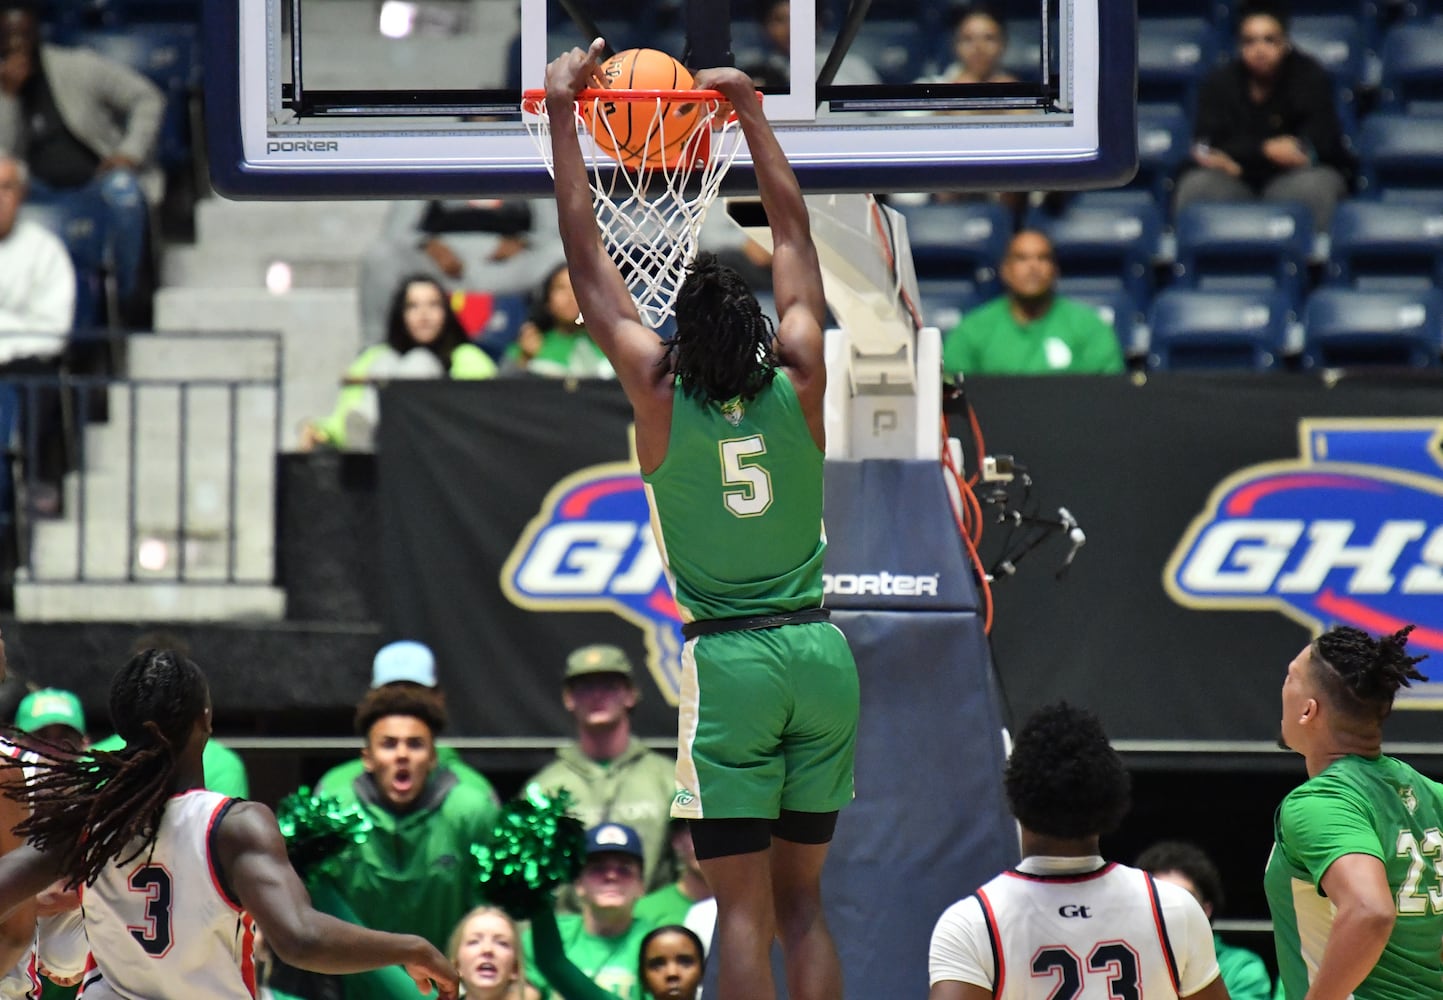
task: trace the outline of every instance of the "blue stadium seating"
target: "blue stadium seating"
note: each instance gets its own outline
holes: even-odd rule
[[[936,279],[919,281],[920,308],[925,323],[940,329],[944,336],[960,320],[963,315],[982,303],[986,299],[971,282]]]
[[[1364,37],[1358,18],[1344,15],[1314,15],[1293,17],[1289,32],[1294,43],[1298,49],[1314,57],[1327,69],[1337,85],[1345,90],[1350,97],[1363,80],[1366,52]]]
[[[148,78],[162,90],[166,97],[166,108],[158,141],[157,158],[160,164],[168,169],[192,163],[191,101],[200,80],[198,29],[193,23],[134,25],[123,30],[82,32],[68,36],[67,44],[92,48],[107,57],[130,67]]]
[[[1139,169],[1129,186],[1147,188],[1160,205],[1169,203],[1178,169],[1187,158],[1191,142],[1191,123],[1181,105],[1169,104],[1156,105],[1140,104],[1137,109]]]
[[[926,39],[917,22],[901,20],[868,20],[863,24],[850,49],[850,53],[867,62],[877,73],[883,83],[892,84],[911,83],[923,73]],[[830,41],[825,48],[830,50]]]
[[[1162,227],[1161,212],[1154,203],[1128,205],[1092,202],[1085,205],[1072,207],[1056,218],[1035,212],[1029,219],[1029,225],[1045,233],[1052,242],[1059,271],[1073,281],[1089,278],[1096,289],[1123,289],[1136,300],[1144,301],[1151,296],[1153,260],[1157,253]]]
[[[1292,317],[1287,299],[1276,292],[1206,292],[1170,289],[1158,294],[1150,311],[1150,341],[1147,359],[1148,368],[1173,370],[1247,368],[1264,371],[1275,367],[1286,346],[1288,324]]]
[[[1443,199],[1431,205],[1355,201],[1340,203],[1332,222],[1330,257],[1326,273],[1331,282],[1369,289],[1406,289],[1427,288],[1443,283]]]
[[[1278,289],[1297,302],[1302,291],[1313,232],[1310,214],[1302,204],[1272,201],[1240,203],[1193,203],[1179,213],[1175,226],[1177,244],[1174,278],[1180,287],[1208,289]]]
[[[1138,101],[1148,103],[1180,103],[1189,108],[1193,107],[1196,89],[1200,81],[1217,61],[1220,45],[1218,30],[1206,20],[1195,18],[1168,17],[1146,19],[1139,22],[1138,53]]]
[[[74,328],[81,331],[101,326],[109,312],[106,307],[106,278],[108,267],[104,208],[97,195],[82,194],[55,195],[44,200],[33,197],[22,206],[22,216],[44,226],[61,238],[69,254],[75,271],[77,283]]]
[[[1131,357],[1143,356],[1146,352],[1146,346],[1141,337],[1143,327],[1141,323],[1142,315],[1138,300],[1125,291],[1109,291],[1070,284],[1065,278],[1059,281],[1058,295],[1090,305],[1108,325],[1113,327],[1124,356]]]
[[[1406,367],[1436,367],[1443,358],[1443,293],[1428,288],[1416,291],[1384,292],[1326,287],[1312,294],[1305,311],[1305,333],[1302,360],[1305,367],[1397,366]]]
[[[1389,31],[1382,46],[1382,77],[1380,100],[1384,107],[1401,109],[1416,101],[1438,102],[1443,99],[1443,26],[1430,25],[1402,24]]]
[[[1203,19],[1215,25],[1222,26],[1229,22],[1231,15],[1229,0],[1137,0],[1138,18],[1147,19],[1167,17],[1183,17]]]
[[[1366,117],[1360,126],[1359,153],[1361,162],[1360,193],[1376,198],[1385,191],[1399,191],[1405,189],[1443,189],[1443,118],[1378,112]]]
[[[87,0],[97,11],[102,22],[108,25],[128,25],[142,23],[158,23],[167,22],[199,24],[203,0]]]
[[[1035,16],[1031,19],[1007,20],[1006,27],[1008,42],[1002,58],[1003,68],[1022,80],[1033,81],[1040,79],[1041,49],[1041,26]],[[1049,54],[1051,70],[1055,72],[1058,66],[1058,46],[1054,35]]]
[[[946,279],[971,281],[982,295],[997,294],[997,268],[1013,230],[1011,215],[996,202],[979,200],[944,204],[902,205],[897,208],[907,220],[907,231],[918,279]]]
[[[521,326],[527,318],[529,305],[529,295],[525,293],[497,294],[492,296],[492,310],[483,329],[473,338],[474,342],[499,363],[503,357],[506,350],[519,336]]]

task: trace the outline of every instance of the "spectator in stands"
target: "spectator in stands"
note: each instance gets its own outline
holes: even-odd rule
[[[1000,17],[993,9],[979,3],[962,9],[958,15],[953,34],[953,52],[956,60],[939,75],[928,82],[970,84],[1015,83],[1017,78],[1002,68],[1002,60],[1008,41],[1007,29]]]
[[[1208,854],[1194,844],[1175,841],[1161,841],[1145,849],[1136,860],[1136,867],[1151,873],[1156,880],[1169,882],[1185,889],[1196,899],[1211,922],[1221,908],[1224,896],[1220,874]],[[1252,951],[1226,944],[1214,931],[1214,946],[1223,982],[1232,1000],[1272,1000],[1273,984],[1263,959]]]
[[[970,312],[945,336],[943,366],[947,376],[981,374],[1118,373],[1124,369],[1121,351],[1115,332],[1089,307],[1056,294],[1058,271],[1050,241],[1040,232],[1024,229],[1013,236],[998,270],[1007,293]]]
[[[457,968],[467,1000],[522,1000],[530,989],[526,982],[525,967],[520,948],[521,935],[514,920],[503,910],[493,906],[480,906],[467,913],[455,927],[445,954]]]
[[[248,775],[244,762],[236,752],[225,746],[215,737],[206,742],[202,760],[207,789],[236,798],[249,797]],[[190,655],[190,645],[185,639],[164,631],[142,633],[133,643],[128,655],[132,657],[148,649],[168,650],[187,659]],[[116,733],[93,744],[93,749],[113,753],[125,748],[125,741]]]
[[[580,323],[580,312],[572,287],[568,268],[564,263],[555,267],[532,293],[529,313],[516,341],[507,348],[503,364],[507,371],[521,371],[548,377],[576,378],[581,377],[615,378],[614,368]]]
[[[381,344],[386,336],[386,297],[408,273],[426,275],[447,289],[519,294],[533,287],[537,277],[562,260],[555,204],[549,200],[514,200],[472,201],[404,201],[391,204],[383,234],[363,258],[360,282],[360,305],[363,342]]]
[[[98,198],[103,206],[123,321],[138,325],[149,324],[149,218],[147,198],[160,198],[161,174],[152,161],[165,107],[164,93],[142,75],[91,50],[41,44],[37,5],[31,0],[0,0],[0,148],[24,158],[29,168],[32,192],[36,197],[74,194]]]
[[[943,912],[935,925],[929,949],[930,1000],[982,1000],[998,995],[1017,970],[1052,981],[1032,980],[1042,993],[1059,984],[1082,984],[1084,976],[1100,973],[1098,995],[1194,997],[1198,1000],[1227,1000],[1214,951],[1208,921],[1197,901],[1179,887],[1152,879],[1146,872],[1105,861],[1099,850],[1100,836],[1118,827],[1130,804],[1130,778],[1095,715],[1060,703],[1037,710],[1018,733],[1005,773],[1006,798],[1021,830],[1022,859],[1015,869],[1003,872]]]
[[[27,193],[28,171],[22,160],[0,153],[0,365],[21,358],[52,358],[60,353],[73,323],[76,291],[76,274],[62,240],[40,224],[18,217]]]
[[[365,349],[349,368],[335,410],[325,419],[307,422],[301,430],[300,449],[308,452],[319,446],[355,451],[372,450],[380,404],[373,383],[395,379],[442,378],[477,380],[493,377],[498,369],[488,355],[469,340],[450,306],[443,286],[426,275],[415,275],[404,280],[394,291],[389,311],[387,342]]]
[[[582,912],[556,917],[566,958],[599,986],[623,1000],[642,1000],[639,971],[640,943],[653,926],[635,918],[634,909],[643,892],[643,841],[634,828],[618,823],[605,823],[588,829],[585,864],[574,886]],[[547,1000],[567,1000],[552,989],[535,965],[532,936],[529,932],[524,940],[528,974]]]
[[[755,78],[759,71],[769,80],[790,81],[791,65],[791,23],[790,0],[760,0],[758,7],[758,19],[769,47],[765,54],[763,66],[749,68],[747,72]],[[836,85],[877,85],[880,79],[875,69],[863,58],[855,54],[848,54],[842,61],[835,76],[831,82]],[[825,44],[822,20],[824,12],[823,5],[816,5],[817,24],[816,69],[819,74],[825,63],[830,48],[830,44]]]
[[[674,761],[649,749],[631,734],[630,713],[640,698],[629,659],[621,649],[610,645],[589,645],[568,655],[562,691],[562,702],[577,724],[577,739],[559,749],[555,760],[529,779],[548,793],[564,787],[573,797],[573,811],[588,827],[621,822],[640,833],[638,843],[645,846],[643,891],[667,885],[671,874],[662,859],[667,841],[670,807],[675,791]]]
[[[481,901],[478,866],[469,848],[488,839],[499,811],[493,799],[461,783],[452,771],[438,770],[435,737],[447,722],[444,704],[437,692],[418,685],[387,684],[369,691],[356,708],[355,729],[365,742],[360,754],[366,774],[356,785],[358,806],[374,826],[365,842],[347,847],[334,870],[314,876],[345,901],[355,918],[368,928],[416,933],[443,949],[457,921]],[[349,1000],[382,1000],[375,992],[377,981],[346,977],[346,994]]]
[[[713,898],[713,894],[704,877],[697,859],[689,825],[685,819],[672,819],[670,826],[670,844],[678,876],[674,882],[648,894],[637,904],[636,913],[638,918],[658,926],[685,923],[689,912],[696,903]]]
[[[70,691],[54,688],[36,690],[22,700],[17,710],[14,722],[15,728],[48,744],[62,747],[73,752],[84,750],[87,745],[85,716],[78,697]]]
[[[678,925],[662,925],[648,933],[641,943],[640,968],[644,990],[649,1000],[697,1000],[705,967],[705,949],[698,935],[687,927]]]
[[[1346,146],[1337,113],[1333,82],[1320,62],[1294,48],[1289,40],[1287,16],[1276,0],[1250,0],[1240,9],[1237,57],[1212,71],[1203,81],[1198,100],[1191,168],[1180,178],[1174,200],[1177,211],[1195,202],[1265,200],[1302,202],[1310,209],[1317,231],[1327,231],[1337,201],[1346,194],[1355,164]]]
[[[430,648],[418,641],[400,640],[384,645],[373,658],[371,690],[395,687],[401,690],[431,690],[444,704],[445,694],[438,684],[435,658]],[[361,789],[369,782],[364,761],[357,758],[332,768],[320,778],[315,787],[317,794],[335,798],[348,805],[356,801]],[[436,774],[453,773],[460,784],[473,788],[495,804],[499,802],[492,785],[484,775],[464,762],[454,748],[436,745]]]

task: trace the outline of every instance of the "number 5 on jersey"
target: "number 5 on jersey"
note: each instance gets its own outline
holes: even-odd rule
[[[146,896],[144,912],[145,925],[127,927],[130,934],[151,957],[162,958],[168,953],[173,943],[172,910],[172,876],[162,865],[152,863],[143,865],[136,869],[129,878],[128,884],[131,891]]]
[[[767,453],[763,435],[755,435],[744,438],[719,441],[723,482],[728,486],[736,486],[741,488],[723,491],[724,505],[735,517],[744,518],[758,516],[770,507],[773,497],[770,476],[766,469],[750,460]]]

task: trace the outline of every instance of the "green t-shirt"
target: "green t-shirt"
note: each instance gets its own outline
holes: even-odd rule
[[[1273,982],[1263,959],[1252,951],[1225,943],[1218,935],[1214,934],[1214,944],[1221,977],[1231,1000],[1271,1000],[1273,993]]]
[[[203,752],[203,764],[205,776],[205,786],[208,790],[236,798],[246,798],[249,794],[248,776],[244,763],[237,753],[212,738],[207,743]],[[117,752],[125,747],[125,741],[114,734],[93,744],[91,748],[104,752]]]
[[[361,406],[372,387],[364,384],[347,384],[341,389],[336,407],[330,415],[316,424],[337,449],[346,446],[346,416],[353,410]],[[475,344],[465,343],[454,348],[451,356],[448,377],[454,380],[484,380],[497,375],[497,368],[491,357]],[[362,352],[346,371],[346,379],[351,382],[365,379],[372,369],[383,357],[395,355],[395,351],[386,344],[373,346]]]
[[[683,893],[677,885],[673,883],[648,894],[637,903],[634,912],[636,919],[648,922],[656,927],[683,924],[688,913],[694,902]]]
[[[581,915],[563,914],[555,917],[565,958],[598,986],[624,1000],[643,1000],[644,994],[639,975],[640,944],[642,940],[656,925],[635,918],[626,932],[614,939],[587,934]],[[532,933],[529,927],[523,936],[523,949],[528,977],[542,993],[542,1000],[569,1000],[553,990],[539,970],[535,961]]]
[[[785,372],[778,369],[772,382],[751,400],[716,404],[686,395],[676,387],[666,459],[645,478],[660,531],[660,541],[673,580],[676,599],[686,621],[791,612],[822,605],[823,452],[814,441],[795,390]]]
[[[1443,997],[1443,866],[1443,788],[1401,761],[1384,755],[1371,759],[1355,755],[1342,758],[1286,796],[1275,817],[1275,844],[1265,873],[1265,887],[1272,917],[1282,983],[1288,1000],[1302,1000],[1309,986],[1309,967],[1316,969],[1321,962],[1333,918],[1331,902],[1323,895],[1320,882],[1331,864],[1347,854],[1365,854],[1382,860],[1397,912],[1396,923],[1379,961],[1353,995],[1358,1000],[1438,1000]]]
[[[1124,371],[1123,358],[1116,334],[1091,307],[1062,297],[1056,298],[1046,315],[1028,324],[1019,324],[1012,313],[1009,297],[1001,296],[968,313],[944,338],[943,363],[945,375],[962,375],[1111,374]]]
[[[547,377],[566,378],[615,378],[615,372],[609,360],[584,329],[573,326],[566,329],[552,329],[542,334],[541,345],[536,354],[528,360],[523,357],[519,343],[513,343],[506,351],[506,359],[522,366],[530,373]]]

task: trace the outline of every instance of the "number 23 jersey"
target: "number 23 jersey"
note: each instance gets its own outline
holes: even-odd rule
[[[990,989],[998,1000],[1105,1000],[1118,997],[1187,997],[1209,985],[1219,974],[1210,925],[1197,900],[1178,886],[1153,880],[1146,872],[1094,858],[1030,858],[947,909],[936,923],[929,952],[930,982],[957,981]]]
[[[166,998],[206,997],[212,1000],[250,1000],[255,994],[253,925],[224,879],[216,861],[213,843],[217,826],[235,800],[217,793],[196,789],[173,796],[166,804],[153,850],[147,850],[122,865],[107,864],[94,885],[83,888],[82,903],[91,956],[82,980],[84,997]]]

